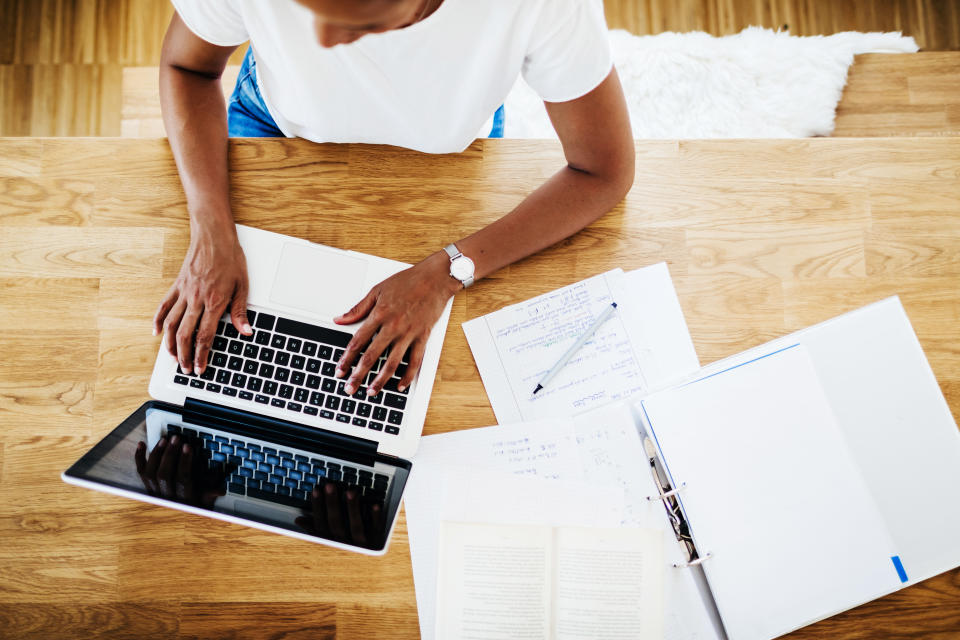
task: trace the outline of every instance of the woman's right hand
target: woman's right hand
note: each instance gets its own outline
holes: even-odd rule
[[[248,335],[252,333],[246,314],[246,302],[248,290],[248,279],[245,259],[234,226],[211,229],[194,229],[191,235],[191,242],[179,274],[157,309],[153,322],[154,336],[163,331],[166,348],[177,359],[182,370],[187,373],[202,373],[206,366],[208,356],[220,319],[229,304],[232,322],[239,332]]]

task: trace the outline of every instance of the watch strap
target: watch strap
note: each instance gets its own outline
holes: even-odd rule
[[[454,243],[451,243],[444,247],[444,251],[447,253],[451,260],[452,260],[461,255],[461,253]]]

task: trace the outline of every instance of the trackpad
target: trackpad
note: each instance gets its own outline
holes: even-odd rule
[[[368,264],[365,260],[320,247],[295,243],[286,243],[283,248],[276,276],[270,292],[270,300],[274,303],[299,309],[325,317],[336,317],[346,312],[366,295],[365,283]]]

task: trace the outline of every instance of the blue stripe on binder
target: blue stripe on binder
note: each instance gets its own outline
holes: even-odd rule
[[[906,583],[908,580],[908,578],[902,563],[899,556],[892,556],[891,559],[894,565],[900,579],[902,583]]]

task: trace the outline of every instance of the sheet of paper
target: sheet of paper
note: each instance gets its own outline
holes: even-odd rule
[[[900,555],[850,453],[805,347],[798,344],[680,387],[654,394],[641,403],[674,485],[687,484],[680,498],[699,551],[714,554],[703,565],[726,628],[732,637],[767,639],[887,593],[901,584],[893,557]],[[782,597],[788,584],[790,598]]]
[[[665,262],[628,273],[616,269],[464,323],[463,328],[497,419],[502,424],[550,417],[569,416],[658,387],[696,369],[699,365]],[[614,300],[619,307],[543,389],[534,396],[532,392],[543,377],[603,310]]]
[[[423,438],[406,492],[405,504],[422,637],[434,638],[437,532],[440,520],[512,522],[540,524],[643,527],[662,531],[665,564],[680,563],[686,559],[670,528],[662,504],[645,498],[657,494],[630,410],[620,402],[571,419],[557,419],[460,431]],[[710,620],[709,609],[697,589],[692,572],[670,569],[665,578],[665,639],[723,637]],[[558,493],[539,489],[531,495],[534,507],[526,509],[524,502],[491,497],[490,483],[508,473],[564,488]],[[463,474],[463,468],[486,473],[484,482]],[[498,482],[496,492],[520,491]],[[551,502],[557,494],[561,502]]]

